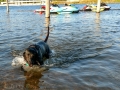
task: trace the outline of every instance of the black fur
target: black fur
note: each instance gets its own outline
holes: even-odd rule
[[[27,48],[23,54],[23,56],[26,61],[29,65],[29,66],[36,65],[43,65],[43,61],[44,63],[43,59],[44,57],[49,58],[49,56],[51,52],[51,51],[47,43],[47,42],[49,35],[49,26],[48,28],[48,32],[46,37],[45,40],[33,45],[31,45]]]

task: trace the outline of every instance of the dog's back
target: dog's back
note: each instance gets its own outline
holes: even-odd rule
[[[50,53],[52,53],[47,43],[43,41],[40,42],[35,45],[38,45],[41,53],[43,57],[49,58]]]

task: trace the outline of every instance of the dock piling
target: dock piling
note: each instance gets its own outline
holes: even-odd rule
[[[9,12],[9,4],[8,0],[6,0],[6,6],[7,4],[6,9],[7,7],[7,12]]]
[[[46,4],[45,16],[46,18],[50,18],[50,0],[46,0],[45,6]]]
[[[100,13],[100,6],[101,0],[97,0],[97,13]]]

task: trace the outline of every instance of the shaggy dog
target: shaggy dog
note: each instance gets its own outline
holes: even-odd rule
[[[46,37],[44,41],[41,41],[36,44],[31,45],[27,48],[23,54],[24,59],[28,64],[31,68],[33,65],[43,65],[44,63],[43,58],[46,57],[44,58],[49,58],[49,57],[51,53],[51,51],[47,43],[47,42],[49,35],[49,26],[48,28],[48,32]]]

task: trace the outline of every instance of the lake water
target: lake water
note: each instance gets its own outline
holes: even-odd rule
[[[36,43],[45,38],[46,29],[45,14],[37,14],[32,11],[39,8],[39,6],[10,6],[10,12],[6,14],[6,7],[0,7],[0,90],[119,90],[120,88],[120,10],[114,10],[116,9],[120,9],[119,4],[107,4],[112,7],[111,10],[102,12],[100,14],[93,12],[85,12],[81,11],[76,14],[61,14],[59,15],[55,14],[51,14],[50,23],[50,34],[49,38],[48,43],[51,49],[55,51],[55,56],[46,61],[44,64],[51,68],[43,72],[31,72],[25,73],[19,68],[15,68],[10,65],[14,57],[18,55],[22,55],[23,51],[31,44]],[[82,5],[76,5],[81,9],[85,5],[81,4]]]

